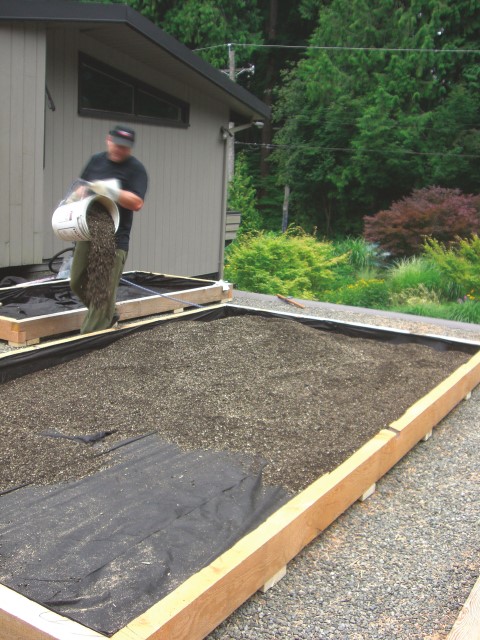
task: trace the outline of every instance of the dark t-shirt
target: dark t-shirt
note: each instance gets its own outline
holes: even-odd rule
[[[147,173],[142,163],[131,155],[125,162],[119,163],[109,160],[106,151],[98,154],[93,155],[84,169],[80,177],[85,180],[92,182],[98,180],[119,179],[122,190],[129,191],[139,196],[143,200],[147,191],[148,181]],[[130,234],[133,220],[133,212],[117,204],[120,215],[120,221],[118,229],[116,233],[116,247],[128,251]]]

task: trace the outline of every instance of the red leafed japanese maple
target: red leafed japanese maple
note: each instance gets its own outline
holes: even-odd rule
[[[364,236],[366,240],[376,243],[393,257],[401,257],[421,254],[426,237],[432,237],[448,245],[458,237],[465,238],[480,231],[480,195],[465,195],[458,189],[450,189],[434,186],[413,191],[411,195],[393,203],[390,209],[381,211],[374,215],[364,217]]]

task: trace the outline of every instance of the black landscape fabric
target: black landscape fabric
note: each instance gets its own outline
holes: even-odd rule
[[[0,534],[1,546],[0,582],[55,611],[101,633],[111,635],[212,561],[284,504],[289,497],[283,489],[262,487],[261,473],[251,473],[248,459],[225,453],[198,451],[185,452],[151,434],[117,448],[118,461],[113,467],[76,482],[44,487],[24,487],[1,496]]]

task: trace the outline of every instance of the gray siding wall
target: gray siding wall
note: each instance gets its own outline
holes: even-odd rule
[[[46,42],[44,28],[33,25],[0,25],[0,125],[1,129],[0,152],[0,267],[42,262],[43,195],[43,158],[45,81],[45,62]]]
[[[224,183],[223,174],[224,143],[220,139],[220,125],[228,121],[228,111],[226,106],[168,76],[166,72],[141,64],[74,29],[56,29],[48,34],[47,63],[47,83],[57,109],[46,113],[44,211],[44,257],[48,258],[69,244],[55,238],[51,230],[51,215],[73,180],[77,177],[92,154],[104,150],[106,133],[117,121],[80,117],[77,112],[78,51],[82,51],[190,103],[190,128],[186,129],[133,124],[138,137],[133,153],[145,164],[149,177],[149,187],[144,208],[134,218],[127,269],[144,270],[182,275],[196,275],[218,271],[221,248],[222,212]]]

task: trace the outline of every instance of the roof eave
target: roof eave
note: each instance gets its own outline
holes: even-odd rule
[[[61,0],[0,0],[0,21],[59,22],[77,22],[123,24],[136,31],[188,67],[252,110],[258,116],[269,120],[271,115],[270,108],[258,98],[239,85],[232,81],[227,75],[216,69],[195,54],[184,45],[127,5],[115,4],[84,4]]]

